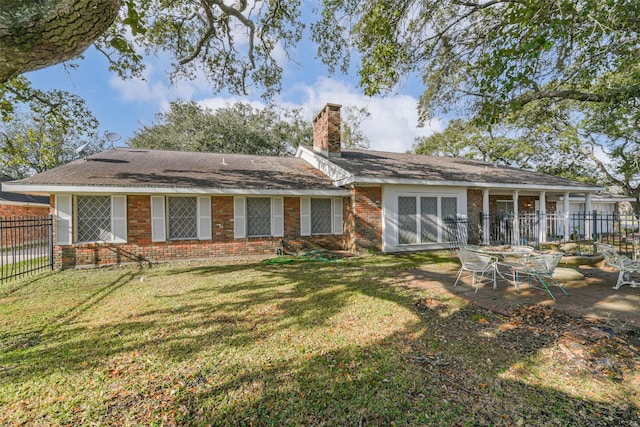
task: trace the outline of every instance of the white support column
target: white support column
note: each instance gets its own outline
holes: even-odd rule
[[[592,213],[593,209],[592,202],[592,193],[586,193],[585,196],[585,240],[590,240],[592,237]]]
[[[513,193],[514,215],[513,230],[513,237],[512,241],[517,245],[521,243],[521,239],[519,225],[519,190],[515,190]]]
[[[489,193],[489,189],[484,189],[483,192],[482,210],[483,214],[482,220],[483,240],[484,245],[490,245],[490,210]]]
[[[539,211],[537,214],[539,218],[538,241],[542,243],[546,242],[547,232],[546,204],[546,191],[541,191],[539,195]]]
[[[570,211],[569,194],[567,191],[563,196],[563,200],[564,222],[564,240],[567,241],[570,239],[570,233],[571,233],[569,220],[570,218],[569,209]]]

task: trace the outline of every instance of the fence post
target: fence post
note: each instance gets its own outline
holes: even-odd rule
[[[596,244],[595,246],[596,241],[599,241],[598,236],[598,217],[597,210],[593,210],[592,215],[593,222],[592,223],[593,239],[592,237],[593,247],[593,252],[595,255],[596,251]]]
[[[49,255],[49,266],[52,271],[54,267],[53,252],[53,215],[49,213],[48,218],[48,239],[49,245],[48,249]]]

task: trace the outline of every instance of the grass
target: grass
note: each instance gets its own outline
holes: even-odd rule
[[[544,350],[557,345],[553,338],[528,340],[542,343],[535,350],[504,349],[514,336],[504,332],[505,319],[457,299],[410,287],[409,269],[428,263],[442,265],[444,278],[453,267],[447,253],[375,256],[329,263],[317,262],[166,265],[146,269],[124,268],[49,273],[0,284],[0,424],[53,425],[473,425],[621,425],[638,415],[638,394],[629,384],[582,371],[569,375],[556,369]],[[518,339],[528,339],[529,330],[523,329]]]
[[[0,268],[0,277],[14,277],[29,273],[33,271],[50,269],[49,261],[49,257],[39,257],[26,260],[20,261],[9,264],[3,264]]]

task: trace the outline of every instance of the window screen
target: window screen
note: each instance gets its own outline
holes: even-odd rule
[[[331,220],[332,212],[332,206],[331,199],[311,199],[311,230],[312,234],[330,234],[332,231],[332,224]]]
[[[77,196],[77,241],[83,242],[107,241],[111,240],[111,196]]]
[[[421,243],[438,242],[438,212],[437,207],[438,201],[437,197],[420,197],[421,207],[421,214],[420,218],[421,224]]]
[[[169,239],[197,239],[197,201],[196,197],[168,197],[168,231]]]
[[[413,244],[417,243],[417,223],[416,218],[417,208],[416,197],[398,197],[398,238],[399,244]]]
[[[269,236],[271,233],[271,198],[247,198],[247,236]]]
[[[453,197],[442,197],[442,219],[453,218],[457,218],[458,209],[457,208],[457,198]]]

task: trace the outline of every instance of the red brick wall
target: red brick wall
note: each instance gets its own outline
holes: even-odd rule
[[[381,187],[354,187],[351,191],[351,199],[350,204],[345,221],[346,230],[348,237],[348,246],[350,251],[356,253],[362,253],[369,250],[378,251],[382,251],[382,191]]]
[[[336,104],[327,104],[316,116],[313,121],[314,149],[321,152],[325,152],[330,155],[335,155],[339,156],[341,152],[341,121],[340,110],[341,106]]]
[[[480,241],[480,212],[482,212],[483,202],[483,194],[481,190],[471,189],[467,189],[467,217],[469,221],[468,230],[468,243],[478,244]]]
[[[174,260],[201,259],[230,256],[267,255],[275,255],[277,249],[281,248],[282,241],[287,252],[302,251],[321,248],[333,250],[341,250],[346,248],[345,235],[331,235],[300,237],[300,199],[296,197],[284,197],[285,221],[285,237],[234,239],[233,196],[215,196],[211,198],[212,208],[212,240],[193,240],[157,242],[151,242],[150,195],[128,195],[127,204],[128,241],[124,244],[99,243],[81,244],[54,247],[54,265],[58,268],[72,268],[78,266],[93,266],[137,262],[154,262]]]
[[[0,217],[4,218],[11,217],[39,216],[47,216],[49,213],[49,206],[20,205],[12,204],[0,204]]]
[[[13,220],[19,221],[21,219],[25,219],[29,217],[45,217],[49,215],[49,206],[41,206],[10,204],[0,204],[0,218],[11,220],[2,228],[0,236],[0,247],[5,248],[9,248],[14,246],[29,245],[46,241],[48,236],[48,228],[44,222],[41,226],[36,226],[36,224],[31,222],[22,224],[23,226]]]

